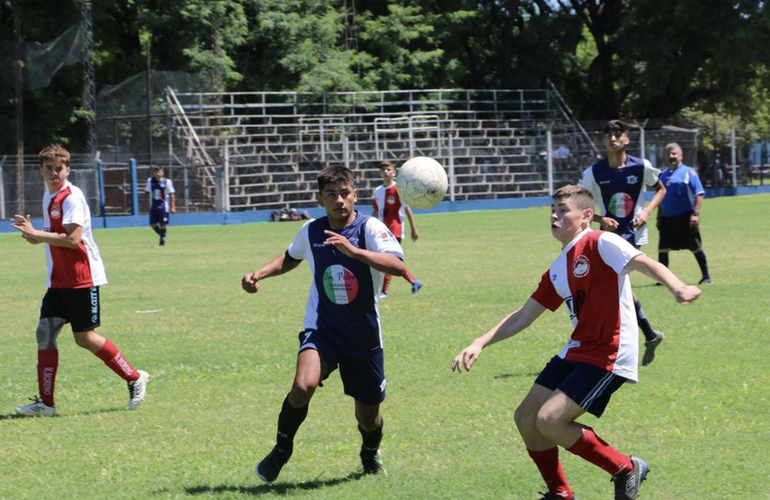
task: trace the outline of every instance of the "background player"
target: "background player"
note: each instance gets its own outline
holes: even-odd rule
[[[639,486],[649,471],[646,461],[622,453],[598,437],[592,429],[575,421],[586,412],[600,417],[614,392],[626,382],[636,382],[638,378],[638,334],[631,306],[632,297],[628,275],[631,270],[640,272],[668,287],[678,302],[685,303],[695,300],[701,293],[697,287],[685,285],[665,267],[649,258],[618,236],[610,232],[590,230],[594,201],[591,192],[577,186],[564,186],[554,193],[550,220],[552,234],[562,245],[562,252],[544,274],[537,289],[521,308],[505,317],[499,324],[477,339],[457,355],[450,366],[453,371],[469,371],[485,347],[513,336],[528,327],[547,309],[554,311],[564,302],[574,327],[565,347],[548,362],[515,412],[515,422],[530,455],[548,486],[542,500],[572,500],[576,498],[569,485],[558,457],[558,446],[601,468],[613,476],[616,500],[637,499]]]
[[[683,153],[681,147],[676,143],[671,143],[666,146],[669,168],[663,171],[660,178],[666,189],[666,194],[658,210],[657,226],[660,232],[659,247],[659,261],[668,268],[669,262],[669,251],[689,249],[694,255],[702,273],[702,277],[698,284],[713,284],[709,273],[706,256],[702,248],[702,241],[699,229],[700,221],[700,211],[704,197],[705,191],[696,171],[692,168],[683,164]]]
[[[665,188],[659,179],[660,171],[652,166],[650,162],[627,154],[625,150],[630,141],[628,134],[628,125],[619,120],[611,120],[605,124],[603,142],[606,152],[606,157],[587,169],[578,184],[592,192],[596,203],[600,209],[600,213],[594,215],[594,221],[600,223],[602,229],[612,231],[621,236],[637,248],[647,243],[647,222],[653,212],[661,203],[666,193]],[[656,347],[663,341],[664,334],[653,329],[636,294],[632,294],[638,324],[646,339],[642,364],[647,365],[654,360]],[[652,188],[656,193],[646,208],[644,196],[647,187]]]
[[[416,241],[419,237],[411,208],[400,200],[395,180],[396,174],[396,167],[391,161],[382,161],[379,166],[383,184],[375,189],[373,202],[374,216],[384,222],[400,243],[404,233],[403,220],[405,213],[408,219],[411,231],[411,240]],[[416,294],[423,285],[422,281],[415,278],[406,268],[403,277],[412,285],[412,293]],[[380,298],[387,297],[392,276],[386,275],[380,293]]]
[[[28,216],[14,215],[12,226],[21,232],[23,238],[33,244],[45,243],[45,251],[48,270],[47,291],[43,298],[36,335],[38,344],[38,381],[40,396],[32,399],[32,404],[16,407],[17,414],[32,416],[55,416],[54,392],[59,358],[57,338],[63,326],[69,322],[77,345],[95,354],[112,370],[127,382],[129,393],[129,410],[136,408],[144,400],[149,375],[141,370],[135,370],[117,347],[111,341],[94,332],[100,324],[100,308],[99,287],[107,283],[103,263],[92,235],[90,211],[82,191],[68,182],[70,155],[63,147],[51,145],[40,152],[40,171],[47,188],[43,198],[44,230],[35,230]]]
[[[159,245],[164,247],[166,239],[166,228],[169,223],[170,213],[175,213],[175,190],[172,181],[164,176],[164,169],[157,166],[153,168],[153,176],[148,178],[145,190],[149,195],[149,217],[150,225],[156,233],[160,236]]]
[[[297,234],[286,252],[277,256],[263,267],[242,277],[242,288],[249,293],[258,292],[262,279],[283,274],[296,268],[302,260],[308,260],[313,277],[304,320],[304,329],[299,335],[300,344],[294,383],[283,403],[278,420],[277,442],[274,448],[256,467],[256,474],[265,481],[274,481],[292,454],[294,436],[307,415],[310,401],[321,382],[338,367],[345,392],[355,399],[355,415],[363,441],[360,456],[365,474],[385,473],[378,449],[382,438],[383,421],[378,408],[385,397],[386,380],[384,372],[382,342],[378,303],[378,293],[384,274],[401,275],[405,268],[400,244],[382,222],[372,217],[360,214],[354,207],[357,197],[350,170],[340,166],[329,166],[319,172],[317,200],[326,212],[326,216],[306,223]]]

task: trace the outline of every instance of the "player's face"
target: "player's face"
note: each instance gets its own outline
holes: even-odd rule
[[[325,185],[321,192],[317,194],[317,201],[325,210],[330,222],[331,226],[336,229],[342,228],[349,224],[355,217],[354,206],[357,199],[357,192],[351,184],[340,182]]]
[[[673,148],[668,150],[668,158],[669,164],[673,167],[675,167],[682,163],[683,159],[683,154],[681,149]]]
[[[61,189],[67,180],[70,170],[68,166],[55,160],[44,160],[40,169],[41,176],[43,177],[49,192],[55,192]]]
[[[396,172],[395,168],[390,166],[380,168],[381,177],[384,183],[391,183],[394,178],[395,178]]]
[[[607,151],[622,151],[629,144],[630,140],[626,132],[611,131],[606,133],[603,138],[603,143]]]
[[[161,180],[163,178],[164,174],[164,170],[162,169],[158,169],[156,170],[155,171],[155,177],[157,180]]]
[[[563,199],[552,205],[551,216],[550,220],[552,235],[565,245],[569,242],[590,224],[590,220],[592,216],[591,210],[580,210],[571,199]]]

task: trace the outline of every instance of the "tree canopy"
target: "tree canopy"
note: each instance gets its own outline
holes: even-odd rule
[[[98,90],[144,72],[149,62],[153,70],[193,72],[202,75],[211,91],[305,91],[318,92],[440,88],[544,88],[548,79],[561,91],[580,120],[606,120],[617,116],[689,121],[716,115],[738,121],[759,135],[770,132],[767,114],[770,15],[761,0],[685,0],[664,4],[656,0],[347,0],[105,0],[93,3],[93,59]],[[80,99],[83,86],[82,67],[63,67],[48,87],[24,90],[24,116],[36,116],[34,121],[25,120],[25,134],[35,146],[53,141],[82,145],[84,137]],[[14,6],[20,15],[20,41],[47,43],[79,20],[83,0],[36,1],[32,0],[0,0],[0,59],[13,66]],[[4,77],[0,113],[13,123],[14,100],[12,80]],[[3,151],[14,151],[14,128],[6,126],[0,140]]]

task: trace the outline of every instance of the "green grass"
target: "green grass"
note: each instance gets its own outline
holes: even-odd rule
[[[128,412],[125,384],[96,358],[75,345],[66,326],[60,338],[61,361],[57,383],[58,418],[15,419],[12,408],[36,393],[35,325],[46,273],[41,248],[27,245],[15,234],[0,234],[2,332],[0,358],[0,499],[233,499],[290,497],[300,499],[534,499],[543,487],[512,422],[513,411],[546,361],[561,348],[571,328],[565,311],[547,314],[520,336],[489,348],[470,374],[450,374],[449,363],[459,350],[525,301],[560,248],[548,233],[548,208],[417,216],[421,240],[405,242],[408,266],[427,285],[413,297],[405,280],[394,280],[389,298],[382,305],[389,395],[383,406],[386,427],[382,450],[389,476],[357,478],[359,442],[351,399],[344,396],[336,373],[315,395],[309,416],[298,435],[295,454],[275,485],[265,485],[253,474],[253,466],[272,447],[278,410],[292,380],[297,342],[310,278],[306,265],[283,277],[265,281],[256,297],[240,291],[240,277],[284,250],[300,225],[293,223],[170,228],[168,246],[160,249],[150,229],[98,230],[96,234],[111,283],[102,289],[102,333],[116,343],[134,365],[152,374],[146,401],[137,411]],[[767,336],[770,331],[767,195],[706,200],[702,231],[715,285],[706,288],[701,299],[690,307],[677,305],[668,292],[641,275],[631,278],[654,327],[668,334],[653,365],[641,369],[641,382],[619,390],[602,419],[581,419],[617,448],[646,458],[653,470],[640,495],[644,500],[770,499],[766,450],[770,443],[770,376],[767,363]],[[571,484],[582,500],[612,499],[612,485],[604,472],[563,451],[562,458]],[[689,252],[675,252],[670,260],[672,269],[689,284],[699,280],[698,266]],[[647,249],[656,258],[657,231]]]

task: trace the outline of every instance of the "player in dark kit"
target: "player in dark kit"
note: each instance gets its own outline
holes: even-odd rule
[[[169,213],[176,213],[175,204],[175,190],[172,181],[164,176],[164,169],[161,167],[153,167],[154,172],[153,177],[148,178],[145,191],[150,196],[149,217],[150,225],[156,233],[160,236],[159,245],[164,247],[166,239],[166,227],[169,223]]]
[[[628,125],[619,120],[611,120],[605,125],[603,142],[606,150],[606,157],[587,169],[580,180],[579,185],[591,191],[600,210],[594,217],[594,222],[600,222],[601,229],[612,231],[621,236],[637,249],[648,242],[647,233],[647,222],[655,209],[659,206],[666,194],[666,189],[659,179],[660,171],[652,166],[650,162],[627,154],[624,149],[630,142],[628,135]],[[646,340],[642,364],[646,365],[654,361],[655,351],[664,338],[664,334],[653,329],[636,294],[633,295],[638,324],[644,335]],[[655,194],[646,208],[644,196],[647,187],[654,190]]]
[[[299,349],[295,378],[291,389],[284,401],[278,419],[277,442],[272,450],[256,467],[256,474],[265,481],[274,481],[292,454],[294,437],[307,415],[309,404],[317,388],[335,369],[339,369],[345,392],[355,399],[355,414],[363,441],[360,454],[365,474],[385,473],[378,449],[382,438],[383,420],[378,409],[385,396],[386,381],[383,364],[382,334],[380,326],[378,294],[385,274],[402,275],[405,268],[401,246],[385,225],[375,218],[361,214],[353,208],[357,198],[350,170],[340,166],[330,166],[319,172],[317,200],[326,212],[326,216],[307,222],[299,231],[286,252],[279,255],[261,268],[242,277],[242,288],[249,293],[258,292],[262,279],[283,274],[296,268],[303,260],[307,260],[313,277],[304,319],[303,331],[299,335]]]

